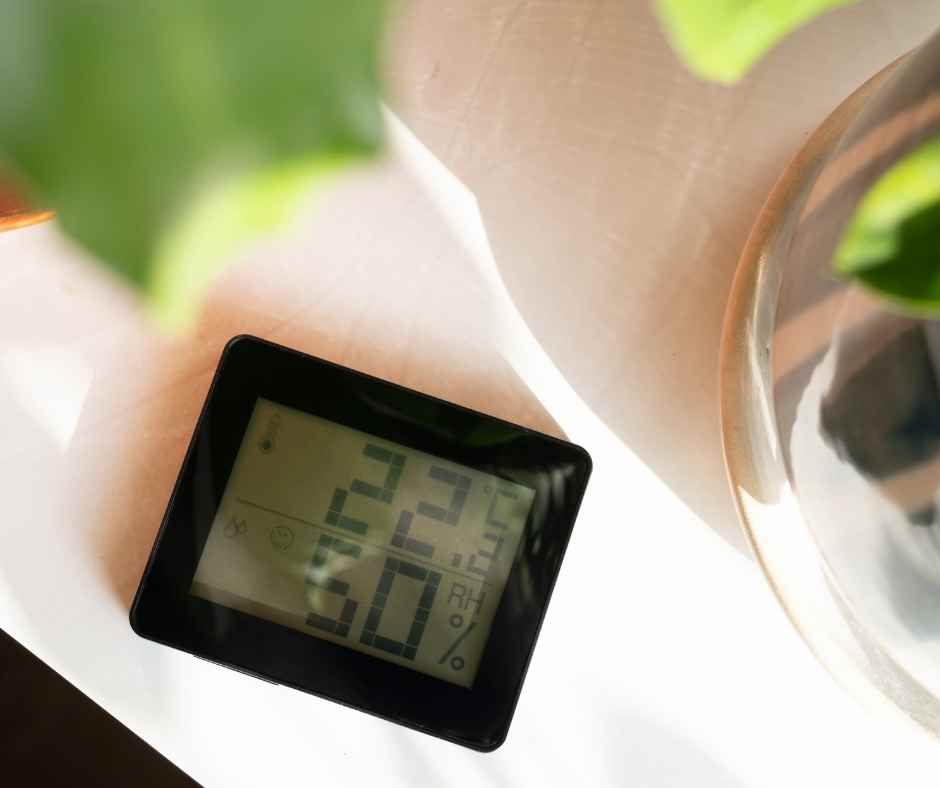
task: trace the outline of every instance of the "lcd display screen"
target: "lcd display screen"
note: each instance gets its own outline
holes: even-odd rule
[[[265,399],[258,398],[189,590],[196,596],[470,689],[473,685],[534,499],[533,489]]]

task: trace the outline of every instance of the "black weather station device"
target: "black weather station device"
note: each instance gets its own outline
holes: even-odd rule
[[[141,636],[279,684],[317,695],[474,749],[492,751],[504,741],[590,473],[591,459],[581,447],[253,337],[231,339],[222,355],[130,612],[131,625]]]

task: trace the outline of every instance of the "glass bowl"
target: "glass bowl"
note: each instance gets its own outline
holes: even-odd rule
[[[864,290],[831,274],[831,259],[839,237],[862,195],[891,164],[940,128],[940,37],[936,37],[883,71],[846,100],[809,139],[781,177],[762,210],[741,259],[725,319],[720,376],[723,438],[728,474],[739,515],[758,560],[788,615],[817,656],[855,695],[881,713],[914,722],[933,735],[940,735],[940,362],[940,323],[903,315]]]

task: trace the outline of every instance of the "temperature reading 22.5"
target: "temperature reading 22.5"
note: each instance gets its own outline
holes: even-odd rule
[[[442,573],[422,564],[389,555],[385,560],[359,639],[360,643],[411,660],[415,659],[442,582]],[[430,465],[427,476],[452,490],[447,507],[422,500],[418,501],[415,511],[401,510],[388,545],[410,552],[423,559],[434,559],[437,541],[417,539],[410,533],[416,515],[425,517],[443,527],[459,528],[461,515],[473,484],[471,477],[442,466]],[[362,455],[388,466],[381,486],[355,478],[348,489],[336,488],[324,522],[366,538],[369,531],[368,523],[343,514],[351,492],[392,506],[407,459],[406,455],[366,442]],[[340,619],[334,619],[312,612],[308,614],[307,623],[346,638],[361,604],[349,596],[349,584],[336,579],[323,569],[328,565],[329,551],[358,560],[363,552],[359,544],[323,533],[319,538],[307,578],[308,583],[345,597]],[[379,626],[392,588],[398,576],[417,581],[423,584],[406,640],[402,641],[379,634]],[[483,536],[486,544],[468,557],[467,571],[482,576],[481,586],[492,585],[486,580],[498,562],[505,546],[507,523],[494,519],[497,497],[501,494],[514,499],[513,491],[497,490],[492,496]],[[467,587],[455,582],[451,587],[448,604],[455,601],[461,607],[472,602],[478,612],[485,599],[485,590],[476,597],[467,597]],[[437,662],[441,665],[476,625],[472,622]],[[460,628],[464,619],[461,614],[452,614],[449,619],[450,625]],[[455,669],[462,669],[465,660],[458,656],[451,663]],[[455,552],[452,561],[453,566],[460,566],[463,557]]]
[[[191,588],[194,594],[460,685],[472,686],[533,500],[533,489],[262,399],[257,403]]]

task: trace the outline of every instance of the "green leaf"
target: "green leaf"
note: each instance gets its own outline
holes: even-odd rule
[[[378,49],[386,0],[133,0],[11,0],[0,15],[0,157],[20,175],[35,204],[56,209],[64,231],[148,294],[161,317],[180,324],[191,317],[194,301],[236,243],[278,224],[317,178],[376,150],[382,137],[377,74]]]
[[[834,258],[835,270],[841,274],[853,277],[906,308],[919,312],[940,310],[940,136],[931,139],[903,158],[883,175],[863,198],[840,242]]]
[[[658,14],[674,47],[698,76],[721,83],[732,83],[740,79],[755,62],[781,39],[802,24],[830,9],[858,1],[854,0],[655,0]]]

